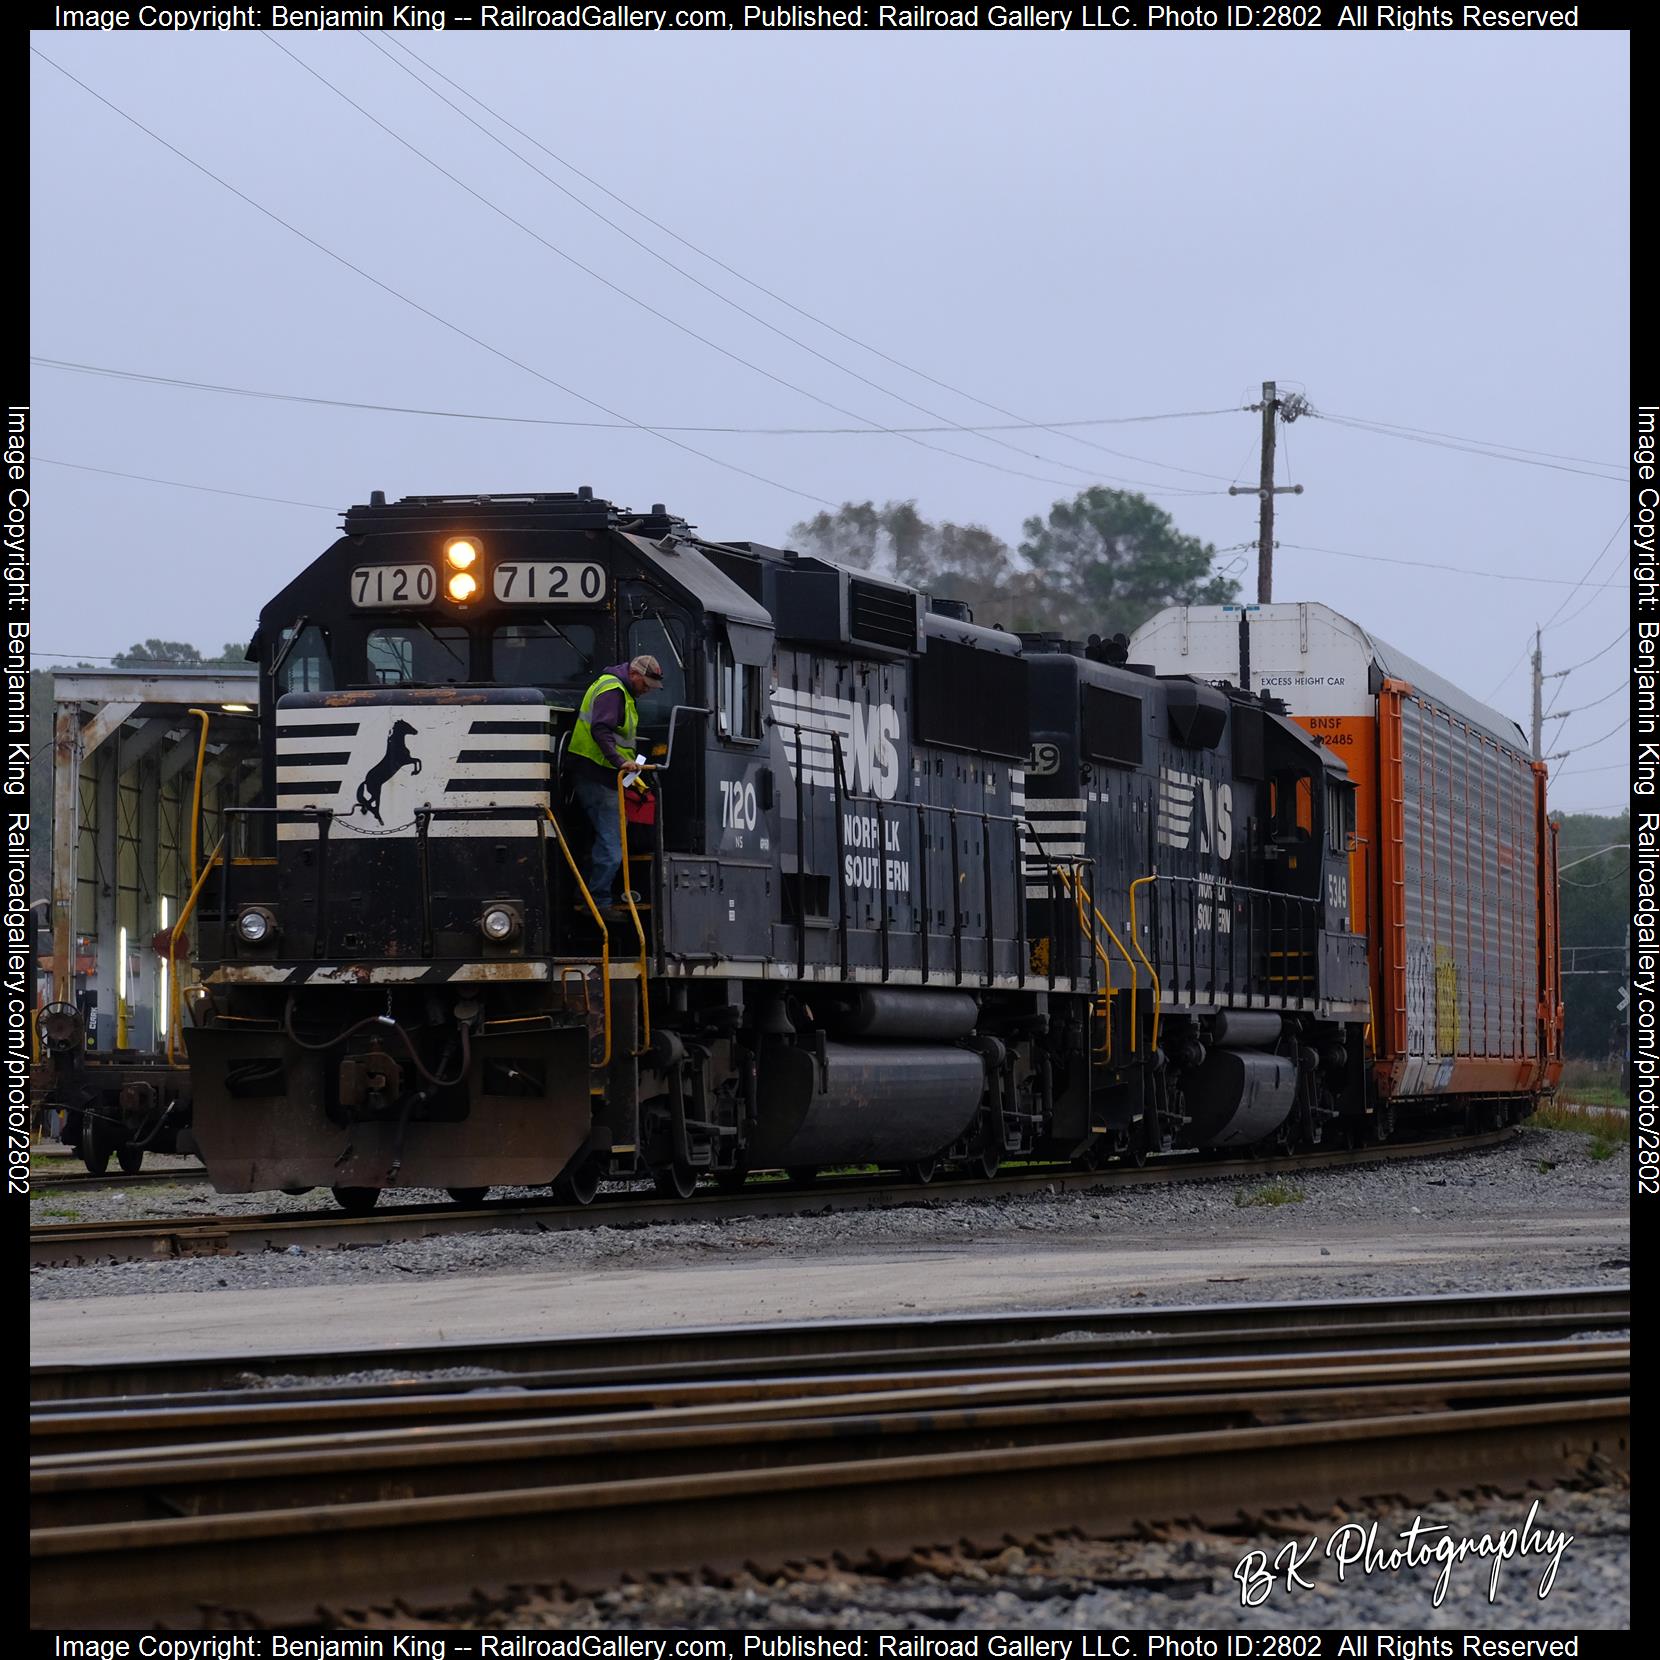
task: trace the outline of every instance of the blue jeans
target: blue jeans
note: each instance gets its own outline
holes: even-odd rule
[[[621,871],[623,855],[615,774],[609,782],[584,774],[575,780],[575,795],[591,823],[594,834],[587,879],[595,903],[603,907],[613,903],[613,888]]]

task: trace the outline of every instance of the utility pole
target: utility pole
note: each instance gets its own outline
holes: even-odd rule
[[[1532,719],[1531,724],[1532,756],[1535,761],[1543,759],[1542,740],[1542,724],[1543,720],[1542,703],[1543,672],[1542,667],[1542,629],[1536,627],[1535,648],[1532,658]]]
[[[1258,581],[1258,603],[1267,605],[1272,599],[1272,568],[1274,517],[1274,496],[1278,493],[1302,494],[1302,484],[1275,487],[1274,480],[1276,437],[1275,418],[1278,413],[1288,424],[1310,408],[1308,402],[1299,393],[1279,400],[1275,381],[1263,383],[1260,408],[1262,416],[1262,440],[1259,485],[1255,490],[1230,485],[1229,495],[1257,494],[1259,498]]]

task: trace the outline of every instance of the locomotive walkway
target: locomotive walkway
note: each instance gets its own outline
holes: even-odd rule
[[[990,1540],[1072,1527],[1103,1534],[1174,1517],[1230,1522],[1241,1512],[1559,1478],[1593,1461],[1629,1465],[1628,1289],[729,1328],[347,1354],[264,1356],[265,1388],[225,1388],[230,1369],[188,1357],[134,1368],[53,1369],[31,1375],[31,1578],[36,1622],[96,1626],[316,1618],[319,1606],[462,1603],[475,1591],[553,1580],[593,1583],[633,1574]],[[422,1378],[423,1369],[485,1365],[497,1376],[463,1381]],[[372,1360],[397,1372],[395,1383],[333,1382]]]

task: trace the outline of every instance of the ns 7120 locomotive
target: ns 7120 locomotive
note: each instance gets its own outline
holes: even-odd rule
[[[701,537],[659,505],[641,515],[577,493],[412,498],[351,508],[338,540],[264,607],[250,655],[261,665],[264,796],[229,813],[179,926],[196,928],[198,979],[188,1043],[195,1143],[221,1191],[328,1188],[356,1209],[390,1186],[442,1187],[465,1199],[498,1185],[552,1184],[582,1200],[605,1178],[649,1178],[684,1195],[704,1176],[735,1186],[751,1171],[876,1164],[925,1180],[946,1164],[990,1172],[1004,1159],[1101,1160],[1186,1148],[1293,1146],[1374,1133],[1367,941],[1352,928],[1356,799],[1345,767],[1268,698],[1126,665],[1121,646],[1079,645],[976,626],[964,608],[813,556]],[[567,800],[568,743],[585,689],[608,664],[655,655],[665,684],[639,703],[655,813],[640,824],[617,801],[628,849],[620,910],[586,884],[588,822]]]

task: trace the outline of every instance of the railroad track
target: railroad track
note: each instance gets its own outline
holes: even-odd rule
[[[170,1169],[144,1169],[134,1173],[112,1171],[98,1176],[79,1166],[57,1171],[48,1165],[70,1161],[37,1161],[31,1170],[31,1189],[38,1194],[69,1189],[115,1190],[141,1186],[194,1185],[206,1183],[209,1179],[207,1170],[201,1166]]]
[[[1216,1160],[1181,1154],[1140,1168],[1124,1165],[1089,1172],[1058,1166],[987,1179],[943,1179],[925,1187],[872,1177],[830,1177],[807,1186],[760,1182],[732,1195],[705,1190],[684,1201],[632,1195],[586,1205],[562,1205],[550,1199],[493,1201],[473,1209],[453,1205],[384,1207],[362,1217],[337,1210],[57,1223],[30,1227],[29,1250],[31,1267],[70,1266],[94,1262],[255,1253],[266,1250],[375,1245],[452,1233],[492,1230],[543,1232],[604,1226],[695,1222],[734,1217],[772,1217],[918,1205],[940,1196],[992,1198],[1026,1193],[1291,1174],[1307,1170],[1472,1152],[1513,1141],[1519,1132],[1509,1128],[1475,1135],[1274,1157]]]
[[[1176,1516],[1227,1522],[1241,1511],[1559,1478],[1596,1457],[1618,1466],[1629,1460],[1629,1292],[1596,1289],[1534,1294],[821,1324],[555,1340],[510,1346],[517,1376],[480,1382],[412,1376],[416,1366],[476,1364],[478,1348],[376,1352],[401,1382],[340,1384],[363,1354],[262,1357],[262,1368],[332,1367],[285,1388],[178,1392],[178,1371],[146,1362],[104,1399],[66,1399],[57,1367],[31,1414],[32,1617],[42,1625],[110,1626],[314,1618],[318,1604],[452,1603],[526,1579],[599,1583],[616,1575],[995,1540],[1073,1526],[1100,1533]]]

